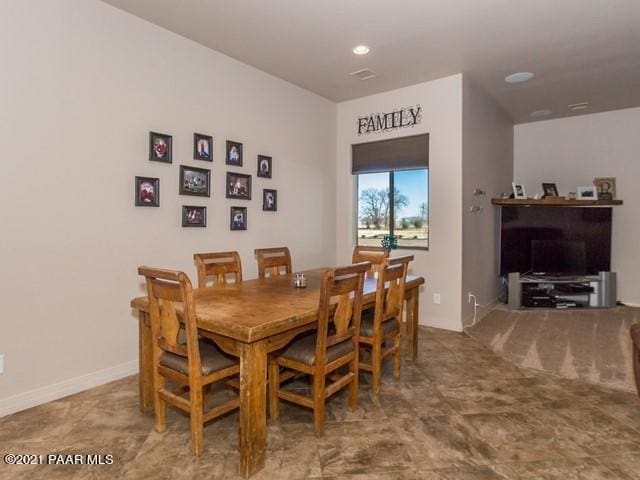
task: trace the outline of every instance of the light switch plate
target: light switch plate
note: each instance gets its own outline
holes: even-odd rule
[[[0,354],[0,374],[3,374],[4,372],[4,354]]]
[[[434,304],[440,304],[441,302],[441,297],[439,293],[434,293],[433,296],[433,300]]]

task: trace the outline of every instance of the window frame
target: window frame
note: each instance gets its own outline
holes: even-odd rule
[[[427,170],[427,205],[430,206],[430,190],[429,186],[430,182],[430,178],[429,167],[419,168],[403,170],[391,170],[376,173],[387,173],[389,177],[389,211],[389,235],[395,235],[395,207],[392,192],[394,192],[395,182],[394,175],[396,171],[402,171]],[[358,233],[359,217],[359,180],[360,175],[366,175],[375,172],[366,172],[368,173],[355,174],[355,206],[355,230],[356,246],[359,246],[359,237]],[[394,249],[401,250],[419,250],[428,251],[430,248],[430,232],[429,228],[430,212],[429,206],[426,217],[427,232],[426,246],[407,246],[399,245]]]

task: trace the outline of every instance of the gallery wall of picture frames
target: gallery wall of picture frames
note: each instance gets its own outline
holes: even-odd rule
[[[183,165],[179,165],[179,194],[198,197],[211,197],[211,169]],[[160,181],[159,177],[135,176],[135,206],[152,207],[160,207]],[[252,197],[252,175],[229,170],[225,176],[225,197],[229,199],[245,200],[250,201]],[[173,164],[173,136],[166,133],[149,131],[149,161]],[[198,227],[203,228],[207,226],[207,205],[181,205],[181,227]],[[193,160],[214,162],[214,139],[212,135],[201,133],[193,133]],[[244,206],[230,206],[229,230],[233,231],[247,231],[248,208]],[[236,141],[226,140],[225,165],[236,167],[243,167],[243,143]],[[258,153],[256,176],[267,179],[273,179],[273,157]],[[262,198],[262,210],[266,212],[277,212],[277,190],[264,188]]]

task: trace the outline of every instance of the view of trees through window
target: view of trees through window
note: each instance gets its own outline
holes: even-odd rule
[[[398,247],[423,248],[428,248],[428,169],[423,169],[365,174],[358,175],[358,245],[380,246],[384,235],[394,235],[398,237]],[[392,190],[394,195],[389,195]]]

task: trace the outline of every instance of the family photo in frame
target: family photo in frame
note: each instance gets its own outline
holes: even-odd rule
[[[149,160],[167,163],[172,163],[172,136],[165,134],[154,132],[149,132]]]
[[[272,178],[272,157],[263,155],[258,155],[257,176],[259,177],[268,178]]]
[[[247,230],[247,208],[245,207],[232,206],[230,209],[230,230]]]
[[[543,197],[541,198],[555,198],[559,197],[558,191],[557,187],[555,183],[542,183],[543,193]]]
[[[251,200],[251,175],[242,174],[233,172],[227,172],[226,177],[226,198],[233,198],[238,199]]]
[[[159,207],[159,178],[145,177],[135,176],[135,206],[140,206]]]
[[[213,140],[212,136],[204,135],[205,134],[194,133],[193,158],[197,160],[213,161]]]
[[[243,166],[243,147],[242,143],[237,142],[228,140],[226,142],[226,164],[233,166]]]
[[[210,196],[210,170],[182,165],[180,167],[180,188],[179,192],[181,195]]]
[[[263,211],[277,211],[277,190],[273,189],[263,189]]]
[[[202,206],[182,206],[182,227],[206,227],[207,213],[206,207]]]
[[[512,184],[513,194],[515,199],[527,199],[525,188],[523,184],[519,184],[514,182]]]

